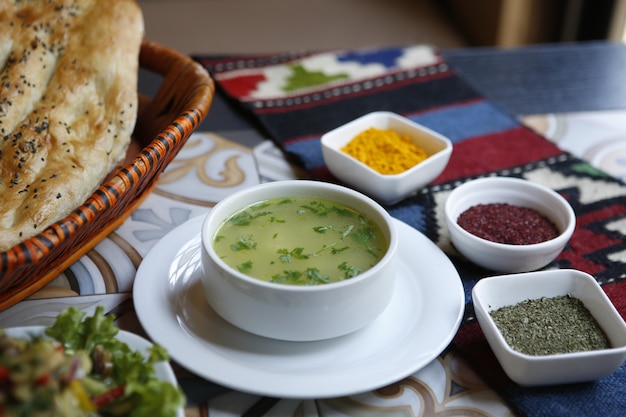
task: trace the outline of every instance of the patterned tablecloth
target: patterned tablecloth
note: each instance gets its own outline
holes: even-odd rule
[[[278,149],[269,141],[264,141],[254,132],[200,132],[193,135],[175,160],[160,179],[157,188],[141,207],[114,233],[52,283],[30,298],[0,313],[0,327],[50,324],[59,311],[68,306],[75,306],[91,314],[98,304],[116,314],[121,328],[146,336],[134,313],[131,293],[133,278],[142,259],[157,241],[170,231],[191,218],[204,215],[217,201],[236,190],[261,182],[297,178],[302,175],[299,169],[287,163]],[[447,348],[436,360],[404,380],[383,389],[349,397],[318,400],[284,400],[248,394],[218,386],[195,376],[189,371],[174,365],[180,382],[189,398],[189,405],[185,411],[187,416],[254,415],[301,415],[312,416],[365,415],[370,412],[379,415],[410,415],[433,416],[453,412],[457,415],[502,417],[514,415],[503,400],[481,380],[453,348]],[[626,115],[622,111],[530,116],[523,120],[562,146],[568,147],[617,176],[624,176],[626,171]],[[252,148],[240,145],[237,141],[244,135],[262,143]]]
[[[228,138],[241,136],[242,132],[219,133],[201,132],[193,134],[181,152],[161,177],[155,190],[121,227],[57,279],[32,297],[0,313],[0,327],[36,325],[49,325],[63,308],[73,305],[91,314],[97,305],[104,305],[107,312],[117,314],[119,327],[147,337],[134,312],[131,294],[133,281],[137,268],[150,249],[169,232],[190,219],[205,215],[211,206],[228,194],[254,184],[269,181],[298,178],[302,172],[287,163],[272,142],[266,141],[251,149]],[[453,350],[446,350],[433,362],[409,378],[383,390],[350,397],[319,400],[283,400],[258,396],[229,390],[196,377],[191,372],[174,365],[180,382],[188,396],[190,405],[186,410],[186,416],[215,415],[354,415],[358,412],[406,409],[417,415],[431,416],[445,409],[466,410],[467,415],[510,416],[508,408],[476,375]]]

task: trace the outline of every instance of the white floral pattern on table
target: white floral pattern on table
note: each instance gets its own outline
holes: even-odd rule
[[[598,168],[622,180],[626,180],[626,110],[612,110],[606,111],[553,114],[527,116],[523,118],[522,122],[532,128],[563,149],[568,151]]]
[[[475,417],[498,416],[514,416],[493,391],[486,389],[483,383],[456,353],[447,350],[438,358],[417,373],[396,383],[378,390],[353,396],[320,400],[289,400],[265,399],[253,395],[231,392],[220,395],[209,401],[206,407],[206,414],[215,417],[243,415],[254,407],[268,416],[390,416],[460,416]]]

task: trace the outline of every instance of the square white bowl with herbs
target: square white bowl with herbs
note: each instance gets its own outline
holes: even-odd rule
[[[448,138],[407,118],[391,112],[379,111],[365,115],[324,134],[321,138],[323,158],[330,172],[338,179],[384,204],[390,205],[399,202],[434,180],[446,167],[452,152],[452,143]],[[409,145],[413,145],[425,153],[425,159],[396,173],[381,173],[371,166],[346,152],[344,148],[360,134],[371,128],[381,131],[389,131],[400,136],[407,136],[410,141]],[[380,150],[375,156],[377,162],[387,165],[398,163],[392,148],[386,151]],[[375,145],[371,144],[364,147],[360,151],[373,151]]]
[[[596,280],[589,274],[571,269],[561,269],[495,276],[481,279],[474,287],[472,293],[476,316],[488,342],[502,367],[511,380],[522,386],[540,386],[589,381],[608,376],[620,367],[626,358],[626,324]]]

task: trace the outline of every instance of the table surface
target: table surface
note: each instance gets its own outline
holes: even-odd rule
[[[49,324],[60,310],[71,304],[91,313],[97,305],[104,305],[107,311],[115,313],[120,327],[146,336],[134,312],[131,294],[133,279],[141,260],[164,235],[189,219],[205,214],[210,207],[226,195],[251,184],[298,177],[298,169],[289,165],[275,146],[255,130],[253,123],[232,109],[224,98],[218,94],[209,115],[161,177],[155,190],[141,207],[115,232],[52,283],[34,296],[0,313],[0,327]],[[592,159],[598,155],[589,152],[590,146],[604,140],[614,147],[615,138],[626,140],[626,112],[626,72],[626,46],[594,42],[589,44],[536,47],[513,50],[486,49],[442,51],[445,57],[466,80],[508,112],[583,158]],[[487,416],[511,416],[512,412],[476,375],[453,350],[447,349],[429,365],[409,377],[412,392],[404,391],[395,397],[393,384],[385,390],[350,397],[319,400],[284,400],[234,391],[196,377],[193,373],[174,364],[179,380],[189,399],[186,416],[227,413],[231,415],[273,415],[294,414],[331,416],[394,407],[399,404],[412,408],[416,415],[431,416],[444,409],[480,410]],[[139,90],[148,94],[157,90],[159,80],[149,73],[141,73]],[[605,157],[594,161],[619,177],[623,175],[621,166]],[[225,167],[238,181],[226,184],[219,170]],[[203,179],[194,171],[200,166],[217,167]],[[578,129],[560,129],[564,124]]]
[[[561,44],[537,46],[515,49],[484,48],[443,51],[445,58],[467,81],[513,116],[534,114],[557,113],[622,109],[626,108],[626,45],[620,43],[594,42],[575,44]]]

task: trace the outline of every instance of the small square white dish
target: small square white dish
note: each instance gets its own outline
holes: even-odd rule
[[[372,197],[382,203],[388,205],[394,204],[409,196],[435,179],[445,168],[449,160],[453,146],[449,139],[438,133],[407,118],[391,112],[380,111],[367,114],[324,134],[321,139],[322,151],[325,162],[330,172],[337,178],[346,184]],[[428,157],[423,161],[405,171],[398,174],[384,175],[346,153],[340,150],[345,146],[356,136],[369,128],[375,128],[383,130],[391,129],[402,135],[409,135],[412,141],[427,153]]]
[[[620,367],[626,358],[626,324],[600,286],[592,276],[586,273],[571,269],[564,269],[495,276],[481,279],[474,287],[472,293],[476,316],[488,342],[503,369],[510,379],[522,386],[541,386],[580,382],[593,380],[608,376]],[[522,353],[511,348],[496,325],[490,313],[502,307],[516,305],[524,301],[564,295],[569,295],[580,300],[594,317],[609,339],[612,348],[569,353],[535,356]]]

